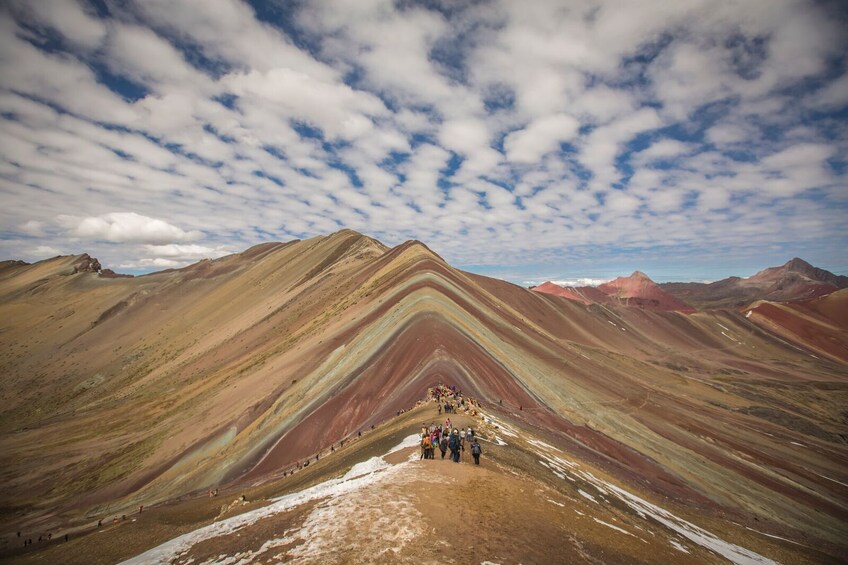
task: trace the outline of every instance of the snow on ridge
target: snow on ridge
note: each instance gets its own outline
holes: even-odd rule
[[[207,539],[224,536],[234,533],[263,519],[288,510],[309,502],[329,497],[336,498],[359,490],[376,483],[388,480],[405,467],[405,463],[390,465],[381,457],[375,457],[355,465],[341,478],[328,480],[308,488],[273,499],[272,504],[216,522],[170,540],[139,555],[124,561],[123,565],[169,564],[190,550],[194,545]],[[387,452],[386,455],[417,445],[418,436],[414,434],[405,438],[396,446]]]
[[[517,438],[518,434],[515,429],[505,424],[501,421],[495,418],[488,414],[483,414],[484,420],[496,425],[500,432],[507,436]]]
[[[622,533],[630,536],[635,537],[632,533],[624,529],[594,517],[592,519],[596,522],[614,530],[618,531]]]
[[[690,541],[726,558],[731,562],[744,565],[775,564],[773,560],[737,545],[725,541],[705,530],[677,516],[672,513],[586,471],[576,469],[578,465],[563,458],[541,449],[536,453],[545,460],[539,462],[562,479],[565,471],[564,464],[585,481],[603,493],[610,492],[644,519],[650,518]],[[578,488],[578,494],[593,502],[598,503],[597,498]],[[531,439],[527,441],[538,448],[547,444]],[[671,539],[673,547],[681,551],[689,552]],[[566,474],[566,478],[572,478]]]

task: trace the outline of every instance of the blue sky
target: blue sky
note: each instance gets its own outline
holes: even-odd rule
[[[837,273],[848,274],[848,118],[847,12],[840,3],[773,0],[721,1],[431,1],[339,0],[241,3],[230,0],[54,2],[5,1],[0,16],[0,257],[36,260],[60,254],[89,253],[114,270],[137,273],[173,267],[242,250],[259,242],[310,237],[351,227],[391,245],[413,238],[422,240],[456,266],[526,284],[547,280],[608,279],[640,269],[656,280],[713,280],[734,274],[745,276],[797,256]]]

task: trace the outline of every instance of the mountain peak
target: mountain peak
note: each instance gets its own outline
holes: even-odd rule
[[[790,271],[794,271],[804,273],[810,272],[816,269],[814,266],[800,258],[796,257],[784,264],[784,269]]]

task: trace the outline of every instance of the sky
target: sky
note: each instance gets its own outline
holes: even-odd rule
[[[62,254],[88,253],[118,272],[144,273],[235,253],[262,242],[308,238],[350,227],[390,245],[418,238],[455,266],[522,284],[583,279],[602,281],[640,269],[659,282],[745,276],[796,256],[839,274],[848,274],[848,8],[841,1],[719,0],[421,1],[355,0],[244,2],[229,0],[12,1],[0,8],[0,258],[34,261]]]

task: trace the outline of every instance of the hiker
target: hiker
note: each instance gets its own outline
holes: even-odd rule
[[[439,444],[439,448],[441,452],[441,459],[444,460],[448,446],[448,439],[447,434],[443,435],[442,436]]]
[[[459,434],[458,430],[454,428],[450,436],[449,441],[449,448],[451,452],[451,458],[455,463],[459,463],[460,459],[461,440]]]
[[[474,434],[471,427],[469,427],[466,432],[465,438],[468,443],[470,444],[474,438]]]
[[[438,405],[438,414],[441,415],[442,411],[442,406],[440,402]]]
[[[474,459],[474,464],[479,466],[479,459],[482,452],[482,449],[476,437],[474,437],[471,446],[471,453]]]
[[[429,434],[423,432],[421,442],[421,455],[420,459],[425,459],[429,458],[429,451],[431,447],[431,443]]]

